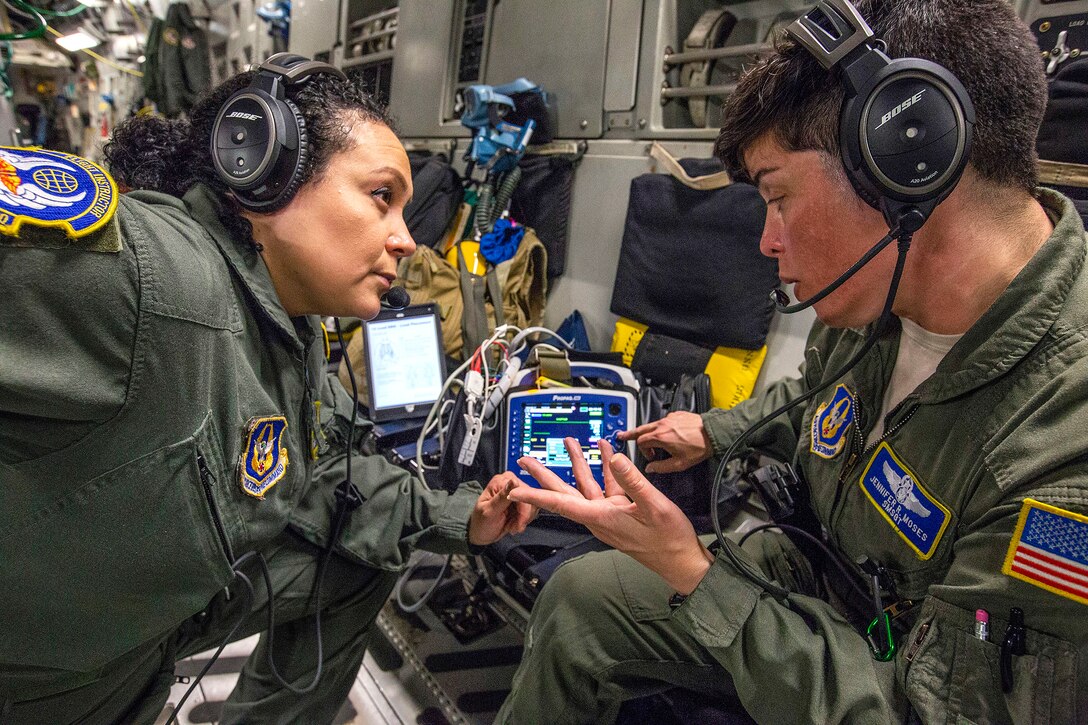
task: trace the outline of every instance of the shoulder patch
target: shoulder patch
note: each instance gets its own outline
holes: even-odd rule
[[[1002,569],[1003,573],[1083,604],[1088,604],[1088,516],[1068,511],[1030,498],[1025,498]]]
[[[64,246],[103,230],[117,249],[105,249],[101,243],[75,244],[99,251],[116,251],[120,248],[118,236],[104,229],[113,219],[118,202],[118,192],[115,182],[102,168],[90,161],[74,155],[45,149],[0,146],[0,234],[19,239],[9,243],[39,246]],[[50,239],[51,235],[59,237],[63,244]]]
[[[923,561],[932,556],[951,518],[949,510],[923,488],[914,475],[896,456],[887,442],[882,442],[877,448],[863,472],[859,482],[864,493],[887,521]]]
[[[838,384],[831,401],[820,404],[812,420],[810,452],[826,459],[834,458],[843,450],[846,439],[846,434],[855,416],[856,401],[854,396],[844,384]]]
[[[254,417],[246,425],[242,459],[240,463],[240,484],[245,493],[260,498],[284,476],[289,462],[287,449],[283,442],[283,433],[287,426],[286,418],[282,416]]]

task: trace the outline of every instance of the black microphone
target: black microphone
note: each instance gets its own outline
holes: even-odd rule
[[[389,309],[398,310],[404,309],[410,304],[411,300],[409,293],[402,287],[396,286],[390,288],[388,292],[383,295],[380,300],[381,307]]]
[[[805,301],[790,305],[788,295],[779,288],[771,292],[770,296],[778,312],[785,314],[792,314],[808,308],[825,298],[837,289],[893,241],[900,232],[900,228],[896,227],[877,243],[851,267],[832,283]]]

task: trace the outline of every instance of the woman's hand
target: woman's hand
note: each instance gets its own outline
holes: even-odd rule
[[[542,485],[542,491],[523,485],[509,491],[508,497],[562,515],[586,526],[599,539],[632,557],[658,574],[679,593],[689,595],[702,579],[713,560],[713,556],[699,541],[689,520],[677,506],[649,483],[626,456],[614,453],[606,440],[597,442],[602,456],[605,488],[603,492],[593,477],[579,445],[573,438],[564,441],[571,460],[577,488],[569,486],[537,460],[530,457],[521,458],[518,463]]]
[[[663,418],[619,434],[620,440],[635,440],[637,446],[650,462],[645,470],[650,473],[669,473],[685,470],[709,458],[712,452],[712,448],[700,415],[684,411],[674,411]],[[660,460],[655,460],[662,449],[671,457]]]
[[[490,544],[508,534],[523,532],[528,524],[537,516],[538,509],[530,503],[517,503],[508,497],[509,492],[519,487],[530,488],[511,472],[504,472],[493,477],[478,499],[471,515],[468,529],[469,543],[478,546]]]

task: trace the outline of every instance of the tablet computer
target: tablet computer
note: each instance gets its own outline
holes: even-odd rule
[[[434,402],[439,398],[445,378],[445,362],[440,321],[435,304],[413,305],[401,310],[383,309],[374,319],[363,322],[362,331],[366,360],[367,391],[364,399],[371,420],[378,422],[426,416]]]

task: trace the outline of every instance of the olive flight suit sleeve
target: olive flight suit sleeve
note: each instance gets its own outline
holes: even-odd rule
[[[8,464],[30,460],[65,448],[114,416],[124,404],[129,382],[139,305],[139,278],[131,248],[108,254],[89,252],[75,248],[40,248],[0,244],[0,288],[19,292],[7,295],[0,311],[0,461]]]
[[[360,450],[361,442],[371,423],[360,417],[357,421],[352,444],[351,477],[364,502],[352,515],[340,538],[340,551],[367,566],[393,571],[404,567],[413,549],[420,548],[439,553],[468,553],[468,521],[482,488],[474,481],[463,482],[454,493],[431,489],[411,473],[393,464],[380,455],[364,455]],[[347,474],[347,459],[344,454],[353,401],[335,376],[329,375],[322,388],[322,434],[329,449],[315,462],[314,481],[310,493],[292,517],[293,524],[317,544],[324,545],[330,528],[331,514],[336,508],[335,489]]]
[[[863,638],[827,603],[794,593],[784,606],[741,575],[721,552],[704,579],[673,616],[731,675],[744,707],[760,722],[901,722],[909,705],[924,722],[1088,722],[1088,621],[1083,570],[1088,563],[1088,473],[1083,461],[1082,407],[1088,387],[1070,374],[1053,380],[1032,405],[1025,406],[988,445],[974,479],[956,483],[968,499],[956,509],[954,554],[948,571],[926,590],[910,630],[899,639],[895,659],[887,664],[874,661]],[[1002,683],[1002,644],[1013,606],[1024,611],[1023,654],[1006,653],[1006,683]],[[718,453],[742,428],[722,415],[723,424],[711,436]],[[989,613],[989,636],[985,641],[974,635],[975,613],[980,608]],[[1030,533],[1029,515],[1041,518],[1042,533]],[[1026,549],[1029,556],[1016,574],[1017,553]]]
[[[768,386],[765,392],[756,398],[744,401],[729,409],[714,409],[702,414],[703,425],[711,442],[714,457],[721,457],[726,453],[734,441],[749,427],[784,404],[802,395],[805,389],[803,378],[780,380]],[[765,425],[745,442],[744,449],[754,449],[781,460],[790,460],[796,449],[804,406],[800,405]]]

